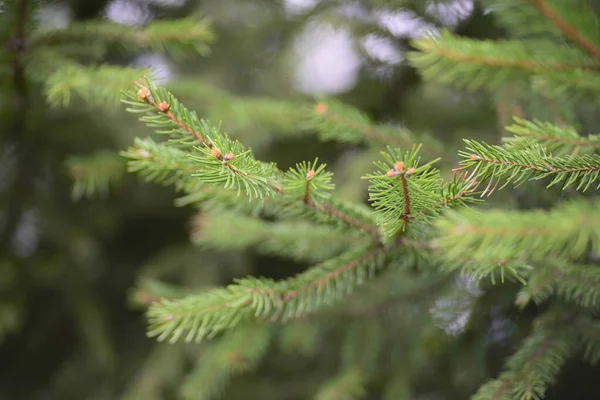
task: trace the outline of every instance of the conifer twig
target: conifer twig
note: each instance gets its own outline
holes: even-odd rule
[[[600,61],[600,49],[587,39],[580,34],[574,26],[573,26],[556,12],[552,8],[545,0],[530,0],[531,2],[538,11],[552,22],[568,38],[577,44],[591,55],[597,60]]]

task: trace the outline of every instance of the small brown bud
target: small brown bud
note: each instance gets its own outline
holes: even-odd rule
[[[315,176],[315,171],[311,169],[311,170],[308,171],[306,175],[306,179],[309,180]]]
[[[405,171],[404,170],[405,166],[403,162],[397,162],[394,164],[394,168],[397,172],[401,173]]]
[[[168,103],[163,101],[164,102],[162,102],[158,104],[158,108],[161,112],[165,113],[169,111],[170,105]]]
[[[149,89],[147,87],[143,87],[141,88],[140,88],[137,94],[138,98],[140,101],[144,101],[150,98],[151,97],[151,93]]]
[[[386,174],[388,177],[392,177],[397,176],[397,171],[393,169],[389,169],[391,170],[388,170]]]
[[[327,111],[327,106],[325,103],[321,102],[320,102],[316,104],[315,109],[316,113],[320,115],[324,115]]]
[[[236,156],[231,152],[228,153],[223,156],[223,159],[226,161],[233,159]]]
[[[220,158],[221,156],[221,154],[219,150],[215,148],[212,148],[211,150],[211,154],[215,157]]]
[[[480,159],[481,157],[475,154],[470,154],[469,158],[473,160],[476,159]]]
[[[415,171],[416,173],[416,168],[409,168],[407,171],[407,175],[410,175],[414,173]]]

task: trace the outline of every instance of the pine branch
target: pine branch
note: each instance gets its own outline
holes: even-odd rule
[[[539,210],[529,211],[512,211],[490,210],[483,214],[470,211],[449,211],[444,218],[438,220],[436,224],[439,234],[433,245],[449,259],[461,259],[466,254],[475,259],[508,259],[520,257],[536,260],[541,260],[548,257],[566,257],[570,259],[576,259],[590,251],[590,244],[593,252],[600,248],[600,208],[596,202],[583,200],[572,200],[557,207],[548,212]]]
[[[484,0],[483,3],[491,9],[496,19],[514,35],[526,39],[543,37],[554,40],[559,40],[563,38],[562,32],[550,20],[546,18],[537,10],[532,1],[528,0]]]
[[[297,318],[305,314],[314,312],[351,291],[355,287],[363,283],[364,279],[382,264],[383,251],[379,248],[368,247],[355,248],[336,258],[331,259],[315,266],[293,278],[277,282],[265,279],[247,278],[239,280],[226,288],[216,289],[194,296],[172,301],[164,300],[151,306],[148,313],[150,320],[149,336],[157,336],[160,341],[169,338],[170,342],[175,342],[185,335],[185,341],[200,340],[206,337],[210,338],[222,331],[230,329],[245,321],[252,319],[275,321]]]
[[[571,263],[566,261],[561,263],[553,260],[544,260],[538,268],[534,268],[527,282],[527,286],[521,290],[517,296],[516,304],[523,308],[531,301],[540,304],[551,296],[556,295],[566,301],[571,301],[583,307],[590,308],[597,308],[600,304],[600,269],[592,266],[578,265],[571,265]]]
[[[160,128],[159,133],[168,134],[181,149],[188,150],[193,149],[197,152],[190,156],[202,170],[192,174],[203,182],[212,184],[221,183],[227,188],[235,187],[249,198],[263,198],[267,196],[282,195],[281,205],[283,209],[297,208],[296,201],[303,205],[344,224],[356,227],[378,238],[379,234],[378,229],[369,223],[370,218],[361,220],[356,214],[350,214],[330,203],[324,203],[320,201],[329,198],[329,192],[333,187],[330,182],[331,174],[325,171],[323,166],[316,167],[316,160],[310,169],[308,163],[300,164],[283,175],[283,186],[280,182],[281,174],[273,164],[262,163],[253,159],[252,154],[238,143],[230,140],[207,122],[199,119],[195,113],[188,110],[167,91],[149,83],[141,84],[136,95],[128,93],[126,103],[132,106],[129,111],[147,114],[141,118],[148,126]],[[151,171],[157,167],[151,165],[153,158],[138,161],[134,169],[141,172],[146,167]],[[168,159],[174,157],[167,155],[166,148],[162,154]],[[156,175],[158,180],[166,178],[167,175]],[[305,192],[307,187],[312,188],[308,196]],[[128,156],[137,157],[135,153],[129,152]],[[152,154],[153,149],[142,149]],[[301,190],[301,198],[295,199]],[[156,151],[162,147],[153,147]]]
[[[550,153],[558,155],[573,154],[581,152],[588,153],[593,152],[600,148],[600,135],[591,135],[587,137],[580,136],[574,128],[570,126],[560,126],[535,120],[531,122],[519,118],[515,118],[515,124],[505,128],[516,136],[503,139],[509,144],[506,148],[521,150],[526,149],[533,144],[541,145]]]
[[[562,191],[572,185],[577,185],[575,189],[585,191],[600,178],[600,156],[586,154],[579,156],[574,155],[570,156],[554,157],[547,154],[544,147],[532,144],[525,149],[515,149],[482,143],[471,140],[465,140],[468,151],[459,151],[460,155],[464,158],[458,171],[472,168],[472,174],[480,181],[505,179],[505,183],[499,188],[501,189],[512,183],[517,186],[528,180],[535,179],[551,178],[547,188],[559,184]]]
[[[599,39],[595,36],[598,32],[597,28],[599,19],[595,15],[592,10],[580,4],[576,13],[571,13],[573,6],[572,1],[558,0],[551,1],[547,0],[530,0],[536,9],[556,26],[564,35],[591,55],[600,62],[600,47],[599,43],[593,43]],[[567,18],[571,16],[570,20]],[[587,32],[585,28],[589,29]]]
[[[45,93],[49,105],[66,107],[71,103],[74,92],[91,105],[117,104],[123,90],[134,88],[137,81],[146,75],[149,71],[117,66],[104,65],[95,67],[86,67],[73,62],[63,65],[45,79]]]
[[[398,234],[407,232],[408,225],[421,215],[426,220],[438,215],[445,207],[461,205],[472,200],[467,195],[477,189],[476,183],[472,178],[462,174],[450,183],[443,182],[438,170],[432,168],[433,161],[423,165],[419,165],[419,147],[414,147],[403,155],[400,150],[394,150],[389,148],[387,153],[381,153],[386,162],[375,162],[380,172],[366,176],[370,181],[369,191],[371,204],[375,209],[375,217],[378,225],[382,227],[384,234],[388,239]]]
[[[445,31],[439,36],[416,40],[413,44],[420,51],[408,53],[411,64],[420,70],[426,78],[445,84],[453,84],[472,90],[483,88],[498,89],[512,81],[528,79],[532,76],[556,72],[566,72],[576,70],[594,70],[598,67],[587,55],[566,46],[560,46],[549,41],[532,40],[506,41],[478,41],[457,37]]]
[[[65,43],[83,42],[90,44],[96,42],[119,45],[131,50],[150,49],[156,51],[167,52],[179,56],[188,54],[191,49],[194,53],[204,54],[208,52],[207,44],[215,39],[207,21],[194,18],[182,18],[184,19],[155,21],[142,29],[123,25],[113,24],[105,22],[90,22],[74,23],[63,29],[37,33],[32,39],[32,47],[37,48],[44,48],[50,46],[61,46]]]

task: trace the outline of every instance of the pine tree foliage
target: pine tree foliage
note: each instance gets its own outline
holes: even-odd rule
[[[590,251],[598,253],[600,242],[600,210],[596,201],[585,200],[570,200],[548,211],[539,210],[523,211],[491,210],[484,213],[472,211],[460,212],[456,211],[448,212],[444,218],[439,220],[437,226],[441,234],[436,240],[436,245],[451,259],[456,259],[468,254],[473,258],[505,259],[515,255],[532,260],[540,260],[546,258],[557,258],[577,259],[585,255]]]
[[[548,153],[559,156],[563,155],[583,153],[587,154],[596,152],[600,147],[600,135],[589,135],[585,137],[580,136],[576,129],[570,126],[559,126],[552,123],[539,121],[531,121],[515,118],[515,124],[507,127],[506,130],[515,136],[504,138],[505,143],[510,143],[510,149],[526,149],[535,144],[543,145]]]
[[[75,46],[90,46],[90,52],[103,53],[113,46],[129,53],[144,48],[176,55],[206,53],[212,34],[204,21],[186,20],[155,23],[141,29],[95,22],[75,24],[60,30],[33,34],[30,77],[44,83],[48,103],[69,106],[75,96],[95,105],[113,101],[122,88],[127,109],[157,133],[156,137],[136,138],[130,148],[121,152],[129,170],[152,182],[172,186],[180,195],[175,205],[197,207],[190,234],[194,244],[223,252],[252,249],[260,253],[313,263],[303,271],[285,279],[248,276],[223,287],[182,290],[155,280],[141,283],[132,296],[134,304],[148,307],[149,336],[172,343],[215,339],[200,354],[180,391],[184,398],[218,398],[234,375],[255,368],[267,354],[275,330],[284,350],[314,355],[320,339],[336,328],[340,334],[338,371],[316,392],[316,399],[364,399],[370,383],[385,379],[391,398],[409,397],[412,373],[402,374],[396,389],[391,381],[407,368],[393,358],[411,346],[426,348],[416,359],[440,352],[435,344],[422,344],[439,333],[447,316],[433,317],[436,304],[458,304],[464,319],[470,319],[475,295],[456,276],[491,280],[494,285],[513,279],[520,285],[516,305],[549,305],[496,379],[484,384],[472,399],[542,399],[568,357],[583,349],[588,362],[600,359],[598,325],[592,314],[600,302],[597,266],[592,263],[600,242],[600,212],[592,193],[600,187],[600,160],[597,135],[582,136],[574,126],[524,115],[505,130],[514,135],[497,145],[466,138],[459,166],[449,173],[435,167],[446,152],[440,142],[391,123],[374,122],[366,113],[335,99],[320,98],[315,102],[240,98],[221,91],[182,89],[183,96],[209,103],[207,117],[190,110],[170,91],[143,77],[151,72],[111,65],[86,65],[69,56]],[[471,40],[447,31],[414,41],[409,60],[427,80],[473,90],[501,91],[511,85],[527,92],[519,98],[567,102],[580,95],[597,97],[600,38],[598,16],[582,2],[571,8],[567,0],[487,0],[512,37],[501,40]],[[285,171],[256,155],[237,134],[266,127],[289,135],[315,133],[320,140],[334,140],[371,152],[385,148],[366,181],[369,204],[339,194],[328,166],[318,161],[300,162]],[[110,184],[123,180],[123,162],[103,152],[88,158],[72,158],[68,167],[75,181],[74,197],[105,194]],[[509,185],[538,189],[533,180],[543,180],[548,188],[568,198],[544,210],[469,209]],[[147,366],[131,395],[155,396],[170,378],[151,379],[164,364],[181,366],[183,355],[160,350]],[[48,60],[35,67],[36,49]],[[233,119],[220,125],[218,115]],[[393,336],[403,329],[406,333],[401,340]],[[222,126],[232,126],[231,137]],[[382,365],[395,369],[386,374]]]

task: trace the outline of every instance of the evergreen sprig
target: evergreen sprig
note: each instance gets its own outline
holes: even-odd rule
[[[505,142],[509,143],[508,149],[515,149],[522,150],[532,146],[532,144],[538,144],[544,147],[548,153],[557,156],[580,153],[592,153],[600,149],[600,135],[590,135],[586,137],[580,136],[574,127],[568,126],[561,126],[548,122],[544,122],[536,120],[532,121],[522,119],[515,117],[515,124],[504,128],[515,136],[504,138]]]
[[[183,19],[155,21],[141,29],[125,25],[97,21],[73,23],[62,29],[38,32],[32,37],[32,47],[46,48],[54,46],[61,46],[65,43],[72,44],[78,42],[89,44],[99,42],[106,44],[115,44],[125,48],[129,51],[151,50],[170,53],[177,56],[189,54],[190,49],[194,53],[206,54],[208,50],[207,44],[214,40],[214,35],[208,21],[195,18],[181,18]]]
[[[474,177],[481,181],[496,180],[496,187],[502,179],[505,182],[498,187],[501,189],[512,183],[517,186],[531,179],[539,179],[550,178],[547,187],[559,185],[561,190],[573,186],[577,190],[585,191],[595,184],[600,176],[600,156],[595,154],[571,155],[555,157],[547,153],[546,148],[541,145],[532,144],[525,149],[514,149],[466,139],[467,151],[460,151],[459,153],[463,159],[459,170],[471,169]],[[596,188],[600,187],[600,183]]]
[[[363,283],[378,268],[383,266],[383,251],[370,245],[353,248],[340,256],[323,262],[292,278],[277,282],[262,278],[244,278],[229,286],[178,300],[164,300],[151,306],[148,313],[150,320],[149,336],[156,336],[160,341],[169,338],[169,342],[175,342],[184,336],[186,341],[199,341],[206,337],[210,338],[221,332],[235,327],[241,323],[253,319],[269,321],[293,319],[318,310],[352,291],[357,286]]]
[[[533,269],[528,279],[527,285],[519,292],[516,302],[519,306],[524,307],[531,301],[540,304],[555,295],[566,301],[570,301],[586,308],[596,308],[600,306],[600,270],[597,266],[581,265],[573,265],[568,262],[563,262],[546,259],[539,263],[538,267]]]
[[[45,79],[45,91],[47,100],[50,105],[66,107],[71,103],[75,94],[91,105],[115,104],[119,102],[121,90],[134,88],[137,81],[148,75],[148,70],[108,65],[86,67],[75,63],[62,66]]]
[[[536,210],[528,211],[488,210],[484,213],[469,210],[463,211],[448,211],[444,217],[436,221],[435,225],[439,233],[433,245],[449,259],[462,259],[467,253],[471,259],[495,259],[499,260],[523,257],[532,260],[541,260],[548,257],[562,257],[575,260],[590,251],[600,251],[600,208],[597,202],[585,200],[572,200],[547,211]]]
[[[421,71],[426,78],[444,84],[453,84],[471,90],[483,88],[497,90],[512,81],[529,79],[533,76],[560,71],[591,70],[596,69],[596,64],[586,53],[568,46],[562,46],[547,40],[508,40],[502,41],[476,40],[461,38],[444,31],[440,36],[432,36],[414,41],[414,46],[421,51],[408,53],[410,62]]]

